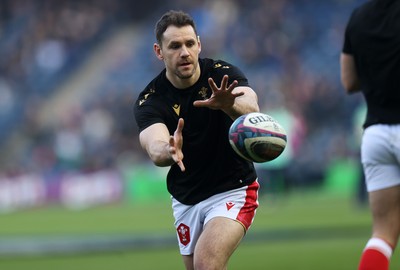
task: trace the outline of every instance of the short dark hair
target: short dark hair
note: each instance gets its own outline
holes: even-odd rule
[[[155,28],[155,33],[157,41],[161,46],[162,40],[162,36],[163,34],[170,25],[175,25],[173,26],[181,27],[189,25],[192,26],[197,37],[197,32],[195,23],[192,17],[188,14],[182,11],[179,11],[171,10],[167,12],[157,21]]]

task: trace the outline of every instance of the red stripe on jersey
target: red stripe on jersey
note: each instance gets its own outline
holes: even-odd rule
[[[258,207],[258,194],[259,184],[257,180],[251,184],[247,187],[246,194],[245,203],[239,212],[236,219],[240,222],[245,226],[246,230],[250,227],[254,218],[256,210]]]

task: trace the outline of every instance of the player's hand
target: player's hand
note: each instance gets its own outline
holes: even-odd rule
[[[170,136],[168,150],[171,156],[174,161],[180,168],[182,172],[185,171],[185,167],[182,161],[184,156],[183,155],[182,149],[183,143],[183,139],[182,132],[184,124],[184,121],[181,117],[178,121],[178,123],[177,128],[174,133],[173,136]]]
[[[211,109],[218,110],[218,109],[223,110],[229,110],[234,104],[236,98],[245,94],[241,92],[234,93],[233,91],[238,83],[235,79],[229,86],[228,83],[228,79],[229,79],[228,75],[224,75],[223,79],[222,79],[220,87],[218,87],[213,79],[211,78],[208,79],[208,82],[212,91],[212,95],[208,99],[204,100],[198,100],[193,103],[194,106],[199,107],[207,107]]]

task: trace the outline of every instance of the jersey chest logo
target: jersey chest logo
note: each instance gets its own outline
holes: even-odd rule
[[[175,113],[179,116],[180,114],[180,104],[174,104],[172,107]]]
[[[207,99],[207,93],[208,89],[206,87],[202,87],[198,93],[199,95],[203,100]]]

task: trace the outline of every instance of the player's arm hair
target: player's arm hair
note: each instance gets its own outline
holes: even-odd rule
[[[340,59],[341,73],[341,82],[343,86],[348,94],[354,93],[360,91],[360,80],[357,71],[354,58],[351,54],[341,53]]]
[[[249,87],[245,86],[239,86],[235,88],[234,88],[232,92],[235,93],[241,92],[245,94],[243,95],[235,98],[235,101],[232,107],[228,109],[225,109],[224,112],[228,115],[234,120],[240,116],[244,114],[250,113],[253,112],[259,112],[260,110],[258,103],[258,97],[255,91]]]
[[[174,164],[174,161],[171,156],[168,149],[169,145],[169,140],[170,136],[169,132],[167,128],[164,124],[160,123],[156,123],[148,127],[141,132],[140,131],[139,137],[140,143],[143,149],[146,151],[150,158],[156,166],[165,167]]]

